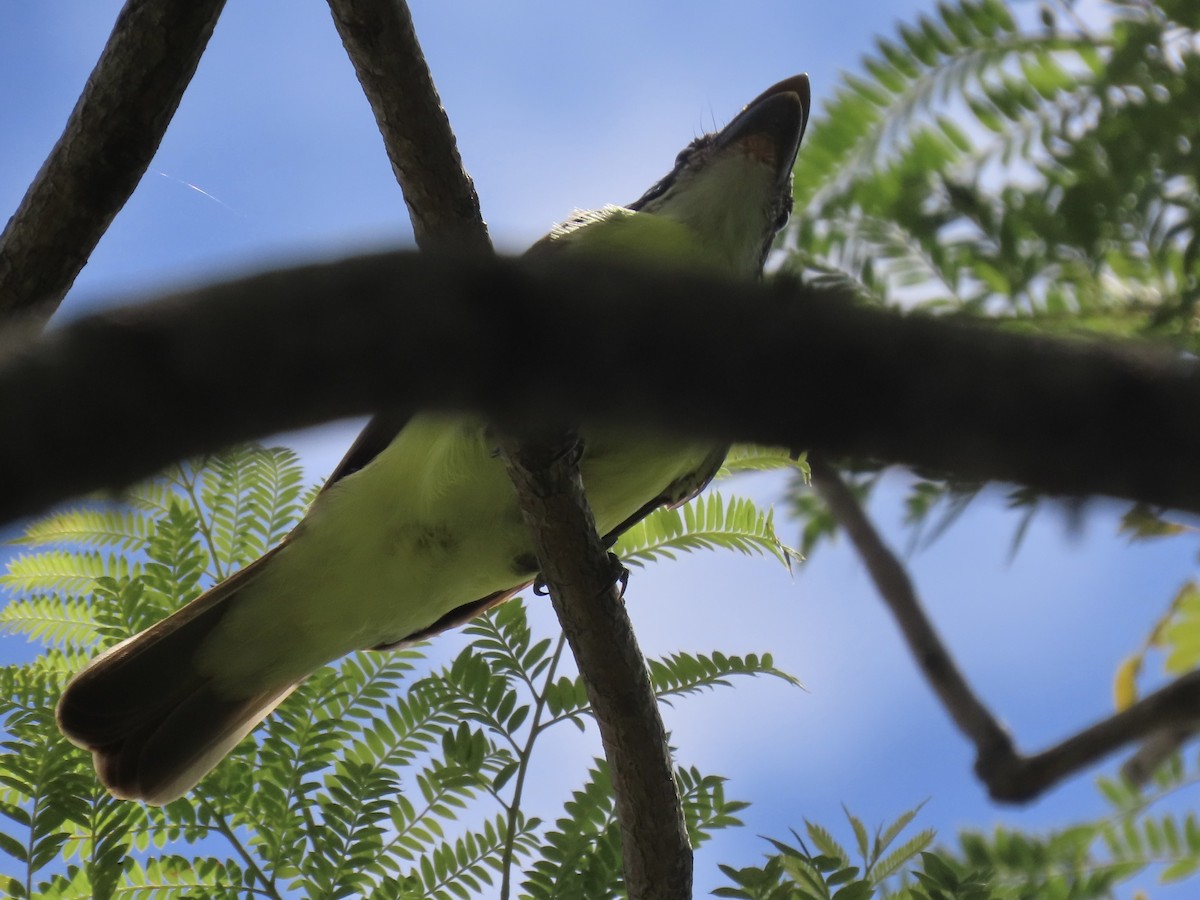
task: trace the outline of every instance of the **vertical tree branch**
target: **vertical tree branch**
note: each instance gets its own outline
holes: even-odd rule
[[[576,436],[565,433],[555,438],[501,443],[509,473],[518,489],[518,499],[534,537],[535,549],[559,619],[583,677],[610,767],[621,834],[627,894],[634,900],[690,900],[692,893],[692,854],[666,736],[648,672],[623,601],[619,574],[597,535],[576,465],[560,465],[571,457]]]
[[[128,0],[118,17],[108,41],[60,137],[0,238],[0,319],[21,316],[41,324],[54,312],[112,221],[132,193],[150,163],[209,40],[225,0]]]
[[[464,169],[455,139],[415,33],[410,12],[403,0],[328,0],[333,19],[373,111],[411,217],[417,244],[423,249],[448,248],[460,251],[490,251],[490,243],[473,183]]]
[[[622,832],[622,852],[628,895],[635,900],[689,900],[691,893],[693,857],[656,698],[583,492],[576,459],[561,449],[574,438],[560,435],[548,440],[518,441],[503,437],[501,444],[556,610],[588,690],[610,766]],[[474,189],[462,165],[448,120],[441,106],[404,0],[328,0],[335,22],[373,109],[422,249],[444,247],[491,252]]]

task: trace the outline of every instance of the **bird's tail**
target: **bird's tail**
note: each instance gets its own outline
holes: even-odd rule
[[[272,554],[268,554],[152,627],[106,651],[68,684],[56,708],[59,728],[74,744],[91,751],[99,778],[116,797],[160,805],[184,795],[292,691],[296,683],[273,685],[246,696],[232,696],[217,690],[210,675],[197,670],[196,660],[199,647],[236,603],[239,594]]]

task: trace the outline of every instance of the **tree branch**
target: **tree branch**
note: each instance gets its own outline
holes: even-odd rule
[[[1021,482],[1054,494],[1106,494],[1200,512],[1200,370],[1193,362],[1140,345],[1040,338],[923,317],[846,306],[828,292],[730,283],[599,264],[536,272],[519,261],[390,253],[277,271],[200,288],[86,319],[0,354],[0,417],[8,439],[0,443],[0,470],[11,474],[0,503],[0,519],[15,517],[97,487],[127,484],[181,457],[263,435],[381,408],[478,409],[505,426],[614,419],[703,438],[752,441],[934,468],[971,479]],[[782,414],[773,384],[808,387],[792,414]],[[697,364],[697,348],[719,348],[720,364]]]
[[[599,729],[611,772],[621,833],[625,881],[629,897],[639,900],[690,900],[692,893],[692,853],[666,735],[648,672],[621,595],[622,591],[613,563],[597,535],[573,455],[576,436],[567,432],[547,438],[542,431],[537,438],[518,444],[510,440],[501,441],[507,466],[518,492],[518,498],[534,538],[535,550],[556,612],[580,670]]]
[[[926,679],[961,732],[976,746],[975,770],[995,800],[1015,802],[1030,801],[1063,780],[1126,745],[1196,723],[1196,709],[1200,707],[1200,672],[1189,673],[1125,710],[1087,728],[1044,751],[1028,756],[1017,752],[1010,737],[973,692],[927,618],[903,566],[885,544],[836,470],[821,458],[813,456],[809,459],[813,484],[851,540],[882,597],[897,622],[913,656]]]
[[[960,730],[976,745],[980,757],[1012,753],[1011,737],[974,694],[924,612],[909,576],[901,562],[887,547],[853,494],[833,467],[818,455],[809,454],[811,481],[837,522],[849,536],[877,589],[896,621],[919,668]]]
[[[991,796],[997,800],[1023,802],[1033,799],[1062,780],[1129,744],[1150,738],[1165,728],[1194,726],[1200,702],[1200,670],[1185,675],[1127,708],[1087,728],[1044,751],[1028,756],[1016,754],[1009,758],[999,756],[977,760],[976,771],[988,785]]]
[[[328,0],[335,24],[374,113],[387,152],[409,210],[418,246],[427,249],[490,252],[490,244],[474,186],[462,163],[457,144],[416,37],[411,15],[403,0]]]
[[[1179,753],[1184,744],[1196,736],[1197,729],[1195,721],[1186,725],[1175,725],[1162,728],[1150,734],[1131,756],[1121,764],[1121,776],[1129,783],[1140,788],[1147,785],[1165,762]]]
[[[202,55],[225,1],[128,0],[59,139],[0,238],[0,318],[23,316],[42,324],[55,311],[111,222],[132,193],[150,163]]]
[[[659,710],[632,628],[616,593],[582,488],[576,460],[557,451],[557,439],[517,441],[503,435],[500,442],[558,615],[588,689],[610,765],[617,808],[622,827],[622,849],[626,884],[630,898],[689,899],[691,894],[691,850]],[[329,0],[336,24],[370,102],[408,206],[419,246],[490,254],[491,249],[473,185],[462,166],[456,145],[403,0]],[[491,299],[501,311],[507,304],[506,295],[498,291]]]

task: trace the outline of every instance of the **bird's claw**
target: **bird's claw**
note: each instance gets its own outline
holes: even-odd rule
[[[565,461],[574,466],[578,466],[584,454],[584,441],[578,432],[571,432],[571,439],[562,441],[560,446],[554,448],[554,461]]]
[[[613,578],[613,584],[618,585],[617,599],[622,600],[628,585],[630,574],[629,570],[615,553],[609,551],[607,555]]]
[[[623,599],[629,580],[630,572],[615,553],[608,551],[607,556],[610,567],[612,581],[610,583],[618,586],[618,599]],[[540,571],[534,580],[532,588],[533,593],[538,596],[549,596],[548,584]]]

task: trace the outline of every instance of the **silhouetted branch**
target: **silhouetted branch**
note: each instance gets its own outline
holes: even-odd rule
[[[225,0],[198,0],[182,3],[171,0],[129,0],[119,15],[111,35],[59,139],[0,238],[0,320],[20,315],[43,322],[54,312],[110,224],[134,190],[151,161],[208,42]]]
[[[888,549],[835,469],[815,455],[809,459],[813,483],[840,526],[847,532],[881,596],[898,623],[914,659],[951,718],[976,748],[975,770],[997,801],[1026,802],[1127,744],[1154,738],[1195,724],[1200,703],[1200,672],[1193,672],[1110,717],[1035,755],[1017,753],[1011,738],[974,693],[936,633],[917,598],[909,576],[896,556]]]
[[[1125,709],[1042,752],[1029,756],[995,757],[977,762],[976,771],[988,785],[991,796],[999,800],[1019,802],[1031,800],[1063,779],[1080,771],[1127,745],[1147,739],[1170,727],[1185,728],[1194,724],[1200,703],[1200,672],[1190,672]]]
[[[130,482],[179,457],[286,429],[386,407],[478,409],[509,426],[613,418],[703,438],[745,440],[934,468],[968,478],[1024,482],[1053,494],[1102,493],[1200,512],[1200,370],[1192,363],[1136,345],[1038,338],[969,325],[845,306],[839,297],[808,289],[768,288],[596,264],[538,273],[516,261],[390,253],[273,272],[195,289],[164,300],[85,319],[0,357],[0,471],[13,473],[0,502],[0,518],[12,518],[95,487]],[[779,400],[779,385],[797,385],[790,410]]]

